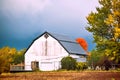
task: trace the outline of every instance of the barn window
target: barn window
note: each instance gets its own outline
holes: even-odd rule
[[[47,33],[43,36],[47,39],[49,37]]]

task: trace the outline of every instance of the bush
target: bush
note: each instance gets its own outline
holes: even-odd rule
[[[76,68],[76,60],[69,56],[68,57],[64,57],[61,61],[61,63],[62,69],[73,70],[77,69]]]
[[[77,70],[82,70],[87,69],[88,66],[87,65],[85,62],[77,62],[76,67]]]
[[[112,66],[110,61],[109,60],[105,60],[104,62],[105,70],[109,70]]]

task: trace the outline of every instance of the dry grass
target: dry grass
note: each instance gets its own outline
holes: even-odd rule
[[[67,71],[69,72],[28,72],[24,73],[26,72],[22,73],[11,73],[3,74],[0,76],[0,80],[120,80],[120,72],[102,72],[96,71],[98,72],[94,72],[88,71],[90,72],[81,71],[83,72],[71,71],[73,72]]]

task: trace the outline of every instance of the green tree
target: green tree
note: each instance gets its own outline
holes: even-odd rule
[[[77,69],[76,68],[76,60],[69,56],[65,57],[61,60],[62,69],[73,70]]]
[[[13,61],[14,62],[11,62],[15,64],[24,63],[24,54],[26,50],[27,49],[23,49],[21,50],[16,52],[16,54],[14,54]]]
[[[117,64],[120,60],[120,1],[118,0],[99,0],[99,2],[101,6],[96,8],[97,12],[91,12],[88,16],[87,18],[89,26],[86,29],[93,34],[94,40],[94,41],[96,44],[96,50],[101,51],[102,51],[106,54],[104,55],[110,58],[108,59],[115,61]]]
[[[102,66],[103,62],[104,64],[104,58],[105,60],[103,51],[99,51],[94,49],[94,50],[91,51],[91,55],[89,56],[88,65],[95,68],[97,66]]]

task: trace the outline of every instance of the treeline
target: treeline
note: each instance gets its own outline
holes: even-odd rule
[[[25,53],[26,49],[19,50],[19,51],[15,48],[11,48],[7,46],[7,47],[0,48],[0,74],[3,72],[9,72],[10,68],[10,64],[17,64],[25,62],[24,61],[24,51]]]

